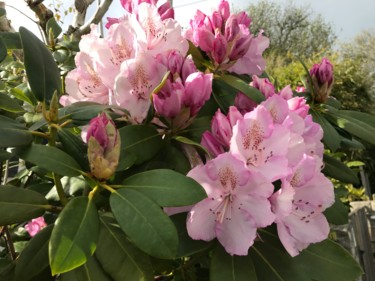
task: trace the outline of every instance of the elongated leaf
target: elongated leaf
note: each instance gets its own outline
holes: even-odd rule
[[[179,241],[179,245],[176,258],[178,258],[195,254],[209,249],[213,244],[213,242],[208,242],[201,240],[194,240],[188,235],[186,227],[186,221],[187,213],[180,213],[174,215],[170,217],[175,225],[178,232]]]
[[[335,202],[332,206],[327,209],[326,209],[324,213],[329,223],[338,225],[347,224],[348,222],[349,208],[342,203],[340,199],[336,196],[335,201]]]
[[[15,272],[15,281],[27,281],[40,274],[43,270],[49,266],[48,253],[48,245],[51,234],[54,225],[50,225],[45,228],[41,230],[38,234],[31,239],[25,248],[21,253],[17,261]]]
[[[83,265],[94,252],[97,244],[99,232],[99,221],[98,214],[93,202],[86,197],[76,197],[67,204],[56,221],[51,237],[49,245],[49,259],[53,275],[66,272]]]
[[[90,102],[78,102],[63,108],[59,110],[59,116],[62,116],[69,115],[72,120],[73,120],[75,125],[84,125],[88,124],[91,119],[98,116],[98,114],[111,107],[110,106],[91,102]]]
[[[73,270],[68,272],[61,275],[61,281],[111,281],[111,280],[103,270],[98,262],[95,257],[91,256],[90,256],[85,264]]]
[[[210,281],[258,281],[257,277],[252,259],[248,256],[230,256],[219,243],[214,251],[211,259],[210,276]],[[258,280],[263,280],[262,278]]]
[[[59,96],[61,93],[61,83],[60,72],[50,52],[42,42],[31,32],[24,27],[20,27],[19,32],[22,44],[24,55],[24,62],[29,84],[32,91],[36,98],[40,101],[45,101],[49,102],[56,90]]]
[[[200,144],[185,137],[181,136],[176,136],[174,139],[182,143],[192,145],[198,148],[202,151],[208,155],[210,155],[210,154],[207,149]]]
[[[123,181],[124,188],[130,188],[142,193],[146,196],[150,197],[153,200],[160,206],[166,207],[177,206],[184,206],[194,204],[202,200],[206,197],[206,193],[202,187],[195,180],[172,170],[162,169],[158,169],[136,174]]]
[[[6,225],[23,222],[43,215],[45,211],[45,207],[48,203],[46,199],[40,194],[36,192],[29,190],[20,188],[5,186],[0,186],[0,225]]]
[[[0,148],[0,162],[10,159],[12,156],[12,154],[4,150],[1,150]]]
[[[157,258],[168,259],[174,258],[176,254],[178,245],[178,238],[176,229],[170,219],[160,208],[156,203],[141,193],[133,189],[125,188],[112,193],[110,197],[110,203],[113,213],[121,228],[135,244],[139,248],[145,252]]]
[[[26,83],[21,83],[16,87],[11,89],[10,92],[14,97],[31,105],[35,106],[37,103],[37,101],[35,97],[31,92]]]
[[[343,115],[351,118],[356,119],[369,125],[375,128],[375,116],[370,114],[358,111],[342,110],[338,111]]]
[[[62,30],[62,29],[56,21],[55,17],[51,17],[47,22],[46,27],[46,31],[48,35],[50,31],[52,33],[55,39],[56,38],[61,34]]]
[[[9,49],[21,49],[22,47],[21,41],[18,32],[2,32],[1,31],[0,36],[4,42],[8,50]]]
[[[106,221],[105,219],[101,218],[101,225],[98,246],[95,255],[103,268],[111,277],[114,281],[130,281],[134,280],[145,281],[149,281],[154,280],[152,275],[153,269],[149,257],[133,245],[130,242],[119,227],[114,226]],[[112,249],[109,252],[108,249]]]
[[[0,115],[0,148],[23,146],[28,145],[32,142],[33,138],[31,134],[29,133],[24,125],[16,121],[4,116]]]
[[[5,111],[17,113],[23,112],[25,111],[21,105],[14,99],[5,94],[0,94],[0,109],[4,110]]]
[[[49,171],[51,171],[61,175],[71,176],[72,177],[80,175],[80,167],[76,161],[72,157],[61,150],[54,147],[36,144],[31,144],[33,145],[23,148],[19,148],[15,150],[15,154],[16,154],[21,158]]]
[[[356,174],[348,167],[345,164],[338,160],[330,156],[326,155],[323,156],[324,164],[325,162],[324,167],[322,171],[326,176],[332,177],[343,182],[348,183],[359,184],[359,180]]]
[[[258,104],[265,100],[265,96],[258,90],[252,87],[247,83],[239,78],[236,77],[231,75],[224,75],[220,77],[220,81],[221,80],[230,85],[237,90],[242,92],[243,93]]]
[[[152,158],[159,152],[163,145],[163,142],[161,137],[154,127],[147,125],[133,125],[124,127],[119,130],[121,141],[121,149],[120,162],[117,170],[124,170],[134,164],[140,164]]]
[[[321,125],[322,128],[324,133],[323,138],[323,143],[330,149],[334,152],[335,151],[340,147],[341,138],[337,131],[336,130],[319,112],[312,110],[311,109],[311,114],[315,122]]]
[[[203,116],[205,117],[200,117],[195,119],[194,122],[184,131],[188,133],[190,138],[194,141],[200,143],[202,135],[206,130],[210,130],[211,126],[210,124],[211,122],[211,116]]]

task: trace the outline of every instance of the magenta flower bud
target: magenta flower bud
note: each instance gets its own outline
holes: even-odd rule
[[[211,130],[212,134],[219,142],[222,145],[229,150],[230,140],[232,136],[232,128],[230,123],[226,116],[218,109],[214,116],[213,117],[211,123]]]
[[[251,23],[251,17],[250,19],[246,12],[243,11],[241,12],[236,15],[238,20],[238,24],[242,24],[246,27],[250,27],[249,26]]]
[[[332,84],[333,80],[333,66],[330,61],[326,58],[323,58],[322,61],[319,66],[319,70],[317,75],[320,83],[323,84],[327,82],[329,86]]]
[[[215,38],[213,33],[207,29],[205,28],[200,28],[194,33],[195,37],[194,39],[195,41],[202,50],[206,52],[210,52],[213,50],[213,46],[214,40]]]
[[[218,11],[214,11],[211,16],[211,22],[213,29],[214,30],[219,29],[217,30],[221,30],[222,24],[223,24],[223,20],[219,12]]]
[[[32,237],[36,235],[39,232],[45,227],[48,225],[45,222],[44,217],[40,216],[42,217],[40,217],[33,219],[25,225],[25,229],[29,234]]]
[[[181,77],[182,81],[185,81],[189,75],[198,71],[195,65],[191,55],[188,55],[185,59],[182,66],[181,73]]]
[[[177,81],[173,83],[168,80],[165,86],[158,93],[153,95],[153,99],[154,105],[156,112],[163,116],[170,118],[174,118],[180,113],[182,105],[182,102],[181,102],[184,90],[184,88],[181,82]]]
[[[250,45],[252,41],[252,37],[250,36],[243,36],[242,38],[238,39],[235,43],[229,56],[229,59],[234,61],[239,59],[245,56],[249,49]]]
[[[224,0],[222,0],[219,4],[218,9],[217,9],[219,12],[223,20],[225,21],[229,18],[230,14],[230,9],[228,1]]]
[[[217,33],[214,40],[213,47],[212,56],[214,60],[217,64],[220,64],[225,60],[227,52],[227,42],[225,38],[221,33]]]
[[[234,105],[239,111],[242,115],[253,110],[253,109],[257,107],[257,103],[252,100],[242,92],[238,92],[236,96],[234,101]]]
[[[226,38],[228,42],[230,42],[236,38],[240,31],[240,26],[239,28],[237,17],[234,15],[230,15],[230,16],[226,22],[225,25],[225,32],[224,30],[225,38]]]
[[[108,119],[107,114],[103,113],[101,115],[91,120],[87,133],[88,153],[88,159],[90,164],[91,174],[98,179],[109,179],[114,173],[118,164],[120,153],[120,140],[119,135],[112,120]]]
[[[107,17],[107,24],[106,22],[105,26],[108,30],[110,27],[111,26],[114,24],[119,23],[119,19],[117,18]]]
[[[257,89],[267,98],[268,98],[274,95],[275,93],[275,89],[273,84],[266,78],[259,78],[258,76],[254,75],[252,77],[253,81],[249,84],[253,87]]]
[[[323,58],[320,64],[316,64],[309,70],[314,90],[314,102],[321,103],[325,102],[330,93],[332,89],[333,81],[333,66],[327,58]]]
[[[190,112],[191,116],[196,115],[201,108],[210,97],[212,90],[212,83],[213,75],[212,73],[208,74],[204,74],[201,72],[195,72],[197,73],[190,74],[187,78],[185,82],[185,91],[183,97],[183,104],[190,108]]]
[[[201,145],[206,148],[213,158],[214,158],[221,154],[225,152],[223,147],[209,131],[206,131],[202,134]]]
[[[161,18],[161,20],[164,20],[170,18],[170,19],[174,19],[174,10],[171,6],[169,1],[166,2],[158,8],[158,12]]]
[[[234,106],[230,106],[229,109],[227,117],[232,128],[236,125],[237,121],[242,119],[243,117],[243,116],[239,110]]]
[[[178,75],[181,71],[182,65],[184,62],[184,58],[179,51],[175,50],[170,50],[167,54],[163,53],[158,54],[156,57],[157,61],[166,66],[171,73],[172,74],[178,73]]]

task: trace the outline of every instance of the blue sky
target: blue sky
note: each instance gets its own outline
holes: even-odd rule
[[[295,5],[308,5],[317,13],[322,14],[325,19],[332,24],[337,35],[340,41],[346,41],[351,39],[362,30],[371,28],[375,30],[375,0],[323,0],[294,0]],[[189,19],[192,17],[196,9],[209,13],[212,8],[216,7],[219,0],[173,0],[176,14],[176,18],[183,26],[188,24]],[[23,25],[29,28],[34,32],[38,32],[36,25],[24,16],[13,9],[9,7],[7,10],[8,16],[12,21],[13,25],[17,30],[19,25]],[[249,4],[258,2],[261,0],[229,0],[232,6],[238,10],[246,8]],[[29,16],[33,17],[32,13],[23,7],[25,6],[24,0],[5,0],[6,3],[24,11],[28,12]],[[121,16],[122,8],[119,3],[119,0],[113,0],[113,6],[108,15],[115,17]],[[64,2],[68,6],[72,4],[74,0],[65,0]],[[46,0],[43,2],[47,5],[55,0]],[[273,0],[279,3],[283,3],[289,0]]]

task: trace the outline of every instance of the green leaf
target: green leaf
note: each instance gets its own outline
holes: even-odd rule
[[[21,41],[18,32],[2,32],[1,31],[0,36],[8,49],[21,49],[22,47]]]
[[[337,131],[336,130],[320,113],[312,109],[310,111],[314,121],[315,122],[321,125],[322,128],[324,133],[323,138],[323,143],[330,149],[334,152],[335,151],[340,147],[341,138]]]
[[[0,225],[8,225],[16,223],[20,223],[43,215],[45,211],[45,207],[48,203],[46,199],[40,194],[36,192],[29,190],[21,188],[5,186],[0,186]]]
[[[124,170],[128,168],[134,164],[140,164],[154,157],[160,150],[163,146],[163,141],[160,135],[153,126],[145,125],[130,125],[119,129],[119,132],[121,140],[121,149],[120,160],[117,171]]]
[[[51,33],[52,32],[55,39],[61,34],[62,30],[62,29],[57,22],[56,23],[55,17],[51,17],[47,22],[46,27],[46,32],[48,35],[51,29]]]
[[[37,165],[42,168],[56,173],[60,175],[64,175],[72,177],[80,175],[80,167],[76,161],[69,155],[56,147],[52,147],[38,144],[31,144],[33,145],[23,148],[18,148],[14,151],[16,155],[25,160]]]
[[[211,261],[210,274],[210,281],[258,281],[257,277],[252,259],[248,256],[233,256],[227,253],[222,246],[218,244],[212,255]],[[265,279],[258,279],[261,280],[267,280]]]
[[[19,84],[17,87],[10,89],[10,93],[16,98],[20,100],[30,104],[30,105],[35,106],[37,103],[37,101],[35,97],[28,88],[26,83],[21,83],[23,84]]]
[[[97,244],[99,232],[99,221],[98,214],[93,202],[86,197],[77,197],[73,199],[66,205],[56,221],[51,237],[49,245],[49,258],[52,271],[52,275],[66,272],[83,265],[94,252]]]
[[[375,128],[375,116],[370,114],[358,111],[342,110],[340,110],[339,113],[351,118],[356,119],[369,125]]]
[[[206,198],[206,193],[202,187],[195,180],[172,170],[162,169],[152,170],[136,174],[126,179],[122,183],[126,189],[130,188],[142,193],[146,196],[148,196],[160,206],[166,207],[179,206],[185,206],[194,204]]]
[[[92,102],[77,102],[70,105],[59,110],[59,116],[62,116],[69,115],[70,118],[73,119],[75,125],[84,125],[88,124],[91,119],[98,116],[98,114],[111,107],[110,106],[96,103]]]
[[[49,102],[56,90],[59,96],[61,93],[61,84],[60,72],[50,52],[42,42],[31,32],[24,27],[20,27],[19,32],[22,44],[24,55],[24,64],[30,87],[36,98],[40,101],[45,101]]]
[[[54,225],[49,225],[43,229],[35,236],[30,240],[28,244],[25,248],[21,253],[17,260],[15,271],[15,281],[27,281],[41,273],[43,270],[49,266],[48,251],[48,244],[51,233]]]
[[[206,130],[210,130],[211,128],[211,116],[203,116],[205,117],[200,117],[195,119],[194,121],[184,132],[188,133],[190,138],[194,141],[200,143],[202,135]]]
[[[336,179],[343,182],[348,183],[359,184],[359,180],[357,176],[352,170],[339,160],[327,155],[323,156],[324,163],[324,167],[322,171],[325,175]]]
[[[149,257],[133,245],[129,241],[120,228],[108,223],[105,218],[101,218],[101,225],[98,246],[95,255],[103,268],[111,277],[114,281],[130,281],[134,280],[145,281],[149,281],[154,280],[153,275],[153,269]],[[112,249],[109,252],[108,249]]]
[[[0,148],[0,162],[2,162],[8,160],[12,157],[12,154],[4,150],[1,150]]]
[[[252,87],[247,83],[241,79],[236,77],[232,75],[227,74],[220,77],[219,79],[239,91],[243,93],[258,104],[265,100],[265,96],[258,90],[253,87]]]
[[[177,253],[176,258],[180,258],[198,253],[207,250],[212,246],[213,242],[208,242],[201,240],[194,240],[188,235],[186,227],[186,223],[187,213],[180,213],[173,215],[170,217],[174,224],[178,232],[179,244]]]
[[[207,149],[200,144],[185,137],[181,136],[177,136],[172,139],[174,139],[182,143],[192,145],[198,148],[202,151],[208,155],[210,155],[210,154]]]
[[[90,256],[85,264],[73,270],[68,272],[61,275],[61,281],[111,281],[111,280],[106,274],[103,270],[95,257],[91,256]]]
[[[358,119],[353,117],[355,114],[349,111],[336,110],[335,112],[330,111],[326,112],[326,116],[339,127],[345,130],[351,134],[363,140],[375,145],[375,127],[371,125],[373,121],[372,120],[371,115],[364,114],[368,116],[368,121],[362,118]],[[358,117],[360,116],[355,116]]]
[[[165,259],[171,259],[175,257],[178,246],[178,238],[176,229],[170,219],[156,203],[140,192],[133,189],[125,188],[112,193],[110,197],[110,203],[113,213],[121,228],[136,246],[145,252],[155,257]]]
[[[19,123],[16,121],[7,117],[0,115],[0,148],[14,147],[21,146],[29,145],[33,141],[33,137],[23,124]]]
[[[4,41],[0,36],[0,62],[2,62],[7,56],[7,48],[5,43]]]
[[[0,17],[2,17],[6,15],[6,10],[4,8],[0,8]]]
[[[347,224],[348,222],[349,208],[341,202],[341,201],[337,196],[335,199],[335,203],[330,207],[324,211],[324,215],[325,215],[329,223],[337,225]]]
[[[10,112],[18,113],[23,112],[25,111],[21,105],[16,100],[5,94],[0,94],[0,109]]]

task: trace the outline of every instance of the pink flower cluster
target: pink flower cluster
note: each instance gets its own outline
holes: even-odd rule
[[[193,207],[188,215],[187,226],[189,235],[194,239],[211,240],[216,237],[229,254],[236,255],[245,255],[257,236],[257,229],[276,223],[280,240],[290,255],[294,256],[309,245],[326,239],[329,232],[329,225],[322,212],[334,202],[333,184],[321,173],[323,150],[322,138],[323,133],[321,128],[308,113],[309,108],[303,97],[292,97],[291,87],[286,87],[279,93],[275,93],[273,85],[266,79],[254,77],[252,85],[261,90],[267,99],[263,102],[243,115],[235,107],[231,107],[227,116],[218,111],[212,119],[211,130],[203,135],[202,143],[215,158],[191,170],[188,174],[203,186],[207,193],[208,197]],[[278,189],[273,186],[278,181]]]

